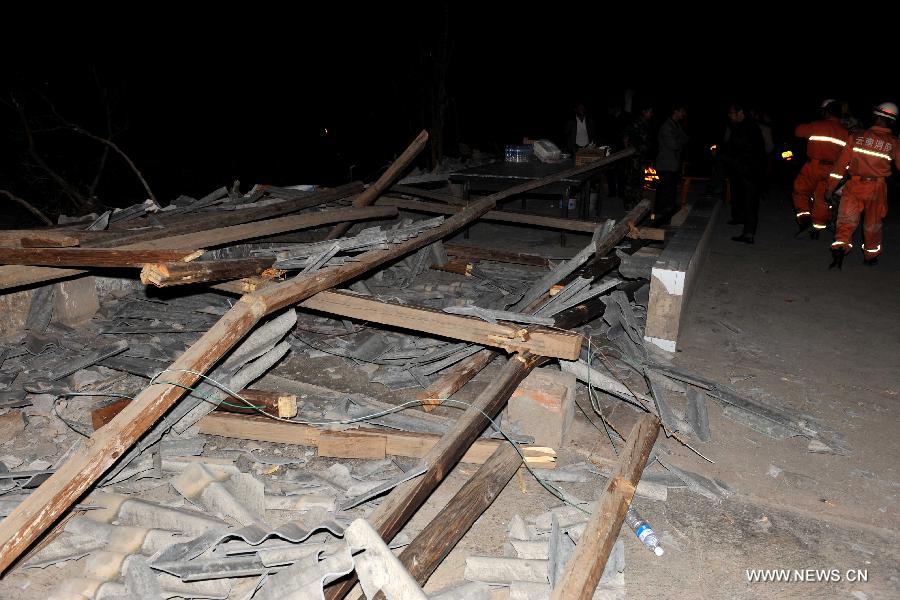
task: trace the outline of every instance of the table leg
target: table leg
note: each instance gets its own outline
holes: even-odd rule
[[[571,188],[572,187],[567,185],[564,189],[562,201],[561,206],[561,217],[567,220],[569,211],[568,207],[569,205],[569,199]],[[560,234],[560,242],[561,246],[566,247],[566,235],[564,229]]]

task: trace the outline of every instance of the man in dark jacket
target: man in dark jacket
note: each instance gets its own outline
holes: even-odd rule
[[[657,185],[656,200],[654,208],[654,223],[659,224],[666,224],[677,210],[676,200],[684,149],[690,139],[683,127],[683,123],[687,115],[687,109],[682,105],[676,105],[673,109],[671,115],[661,126],[658,136],[658,151],[655,166],[659,180]]]
[[[565,148],[573,157],[576,151],[588,146],[592,143],[596,143],[596,135],[595,126],[593,118],[588,115],[584,104],[579,103],[575,108],[574,115],[566,124],[565,129]]]
[[[721,148],[721,158],[727,176],[730,180],[732,192],[732,219],[728,224],[741,224],[743,228],[741,235],[732,237],[733,241],[753,244],[757,227],[760,194],[766,166],[765,143],[760,130],[741,104],[732,104],[728,111],[729,127],[726,140]]]

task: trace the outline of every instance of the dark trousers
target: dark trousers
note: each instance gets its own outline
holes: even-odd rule
[[[742,235],[755,235],[757,229],[760,194],[760,186],[749,177],[738,175],[732,175],[731,180],[732,219],[743,224]]]
[[[677,205],[676,201],[677,197],[678,184],[680,179],[680,173],[676,171],[658,171],[659,180],[656,189],[656,197],[654,207],[654,213],[658,221],[665,222],[677,211]]]

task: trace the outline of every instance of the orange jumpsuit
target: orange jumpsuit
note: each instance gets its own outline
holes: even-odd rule
[[[837,117],[829,117],[823,120],[797,126],[795,136],[808,139],[807,148],[808,161],[801,169],[794,183],[793,190],[793,198],[797,218],[811,217],[815,229],[824,229],[831,218],[830,208],[825,199],[825,188],[828,177],[846,142],[849,133]]]
[[[865,260],[872,260],[882,252],[882,220],[887,215],[886,179],[891,173],[891,161],[900,166],[900,141],[887,128],[874,126],[866,130],[850,136],[828,180],[826,191],[830,196],[846,172],[851,177],[844,187],[838,215],[836,231],[832,249],[843,248],[846,254],[851,251],[853,235],[859,224],[861,213],[865,213],[863,226],[864,256]]]

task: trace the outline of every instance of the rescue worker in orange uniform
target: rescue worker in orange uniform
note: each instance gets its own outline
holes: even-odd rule
[[[793,184],[793,199],[798,227],[798,234],[812,225],[811,238],[818,239],[820,231],[826,227],[831,218],[831,208],[825,201],[826,184],[830,174],[846,143],[849,132],[841,123],[841,104],[835,100],[826,100],[822,105],[823,119],[811,123],[798,125],[795,130],[795,136],[807,139],[807,162],[801,169]]]
[[[860,220],[860,214],[864,212],[863,233],[864,264],[875,265],[882,250],[882,221],[887,212],[887,203],[885,178],[891,174],[891,161],[900,168],[900,140],[892,134],[891,127],[897,120],[898,106],[887,101],[874,108],[875,123],[869,129],[849,136],[826,186],[826,197],[831,197],[840,182],[846,176],[850,177],[844,186],[838,214],[834,241],[831,246],[833,260],[829,268],[841,268],[843,259],[852,249],[852,239]]]

